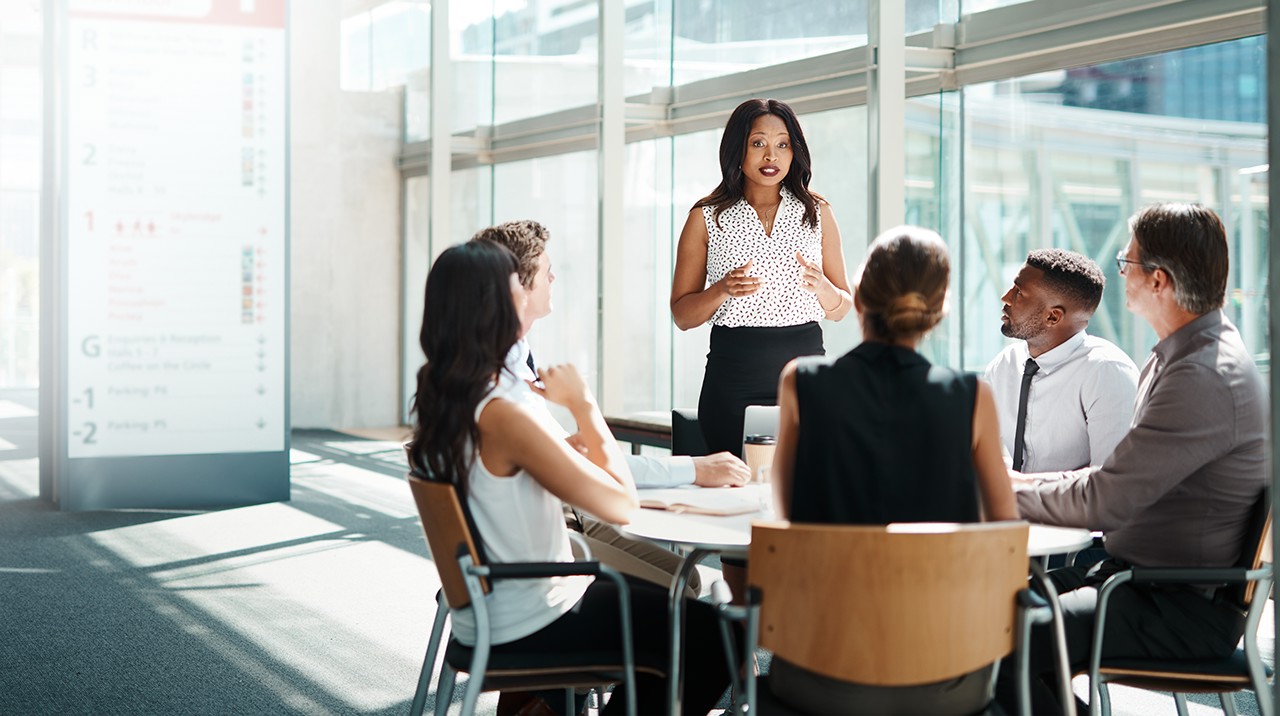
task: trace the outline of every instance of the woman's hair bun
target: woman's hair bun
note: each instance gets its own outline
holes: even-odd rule
[[[896,297],[891,301],[884,314],[885,323],[894,335],[909,335],[923,332],[933,327],[940,320],[939,312],[930,308],[925,296],[918,292],[912,291]]]

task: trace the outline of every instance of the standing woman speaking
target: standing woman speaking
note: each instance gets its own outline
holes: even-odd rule
[[[841,320],[852,308],[839,232],[829,203],[807,189],[812,175],[809,150],[793,109],[778,100],[751,99],[738,106],[727,121],[719,151],[722,180],[712,193],[694,204],[679,239],[670,306],[677,327],[684,331],[710,321],[712,325],[710,346],[698,409],[699,420],[709,452],[728,451],[741,456],[743,420],[746,405],[776,405],[779,371],[796,356],[824,354],[820,319]]]

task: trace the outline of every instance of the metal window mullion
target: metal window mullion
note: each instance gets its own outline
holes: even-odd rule
[[[868,84],[868,241],[885,229],[902,224],[904,219],[905,149],[905,8],[894,0],[872,0],[868,7],[869,46],[874,54]]]
[[[1270,219],[1268,223],[1268,321],[1269,325],[1268,348],[1271,358],[1280,352],[1280,311],[1276,310],[1276,287],[1280,285],[1280,252],[1276,249],[1280,241],[1280,229],[1270,215],[1270,209],[1280,203],[1280,182],[1272,181],[1268,175],[1268,212]],[[1266,64],[1266,75],[1272,84],[1280,75],[1280,0],[1268,0]],[[1270,421],[1271,446],[1280,444],[1280,383],[1280,374],[1270,363],[1269,357]],[[1268,91],[1266,101],[1268,133],[1269,137],[1280,137],[1280,92]],[[1273,514],[1280,510],[1280,462],[1271,457],[1271,497]],[[1280,679],[1276,679],[1269,694],[1257,694],[1260,701],[1269,699],[1271,708],[1260,709],[1264,713],[1275,713],[1274,705],[1280,698]],[[1272,141],[1268,143],[1268,161],[1270,166],[1280,167],[1280,142]],[[1280,641],[1280,620],[1277,620],[1272,631],[1272,637]],[[1275,532],[1271,531],[1270,548],[1275,555]]]

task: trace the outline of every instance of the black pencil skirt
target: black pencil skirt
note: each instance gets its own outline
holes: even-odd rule
[[[745,408],[749,405],[776,405],[779,374],[788,362],[799,356],[824,354],[822,329],[816,321],[793,326],[779,327],[712,327],[709,352],[698,407],[698,419],[709,453],[727,451],[741,457]]]

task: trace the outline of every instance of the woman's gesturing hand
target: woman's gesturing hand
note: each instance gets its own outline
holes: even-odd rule
[[[796,258],[801,268],[800,276],[802,289],[817,294],[821,297],[823,290],[827,288],[834,289],[833,285],[825,275],[820,265],[807,259],[799,250],[796,254]]]
[[[751,259],[743,265],[729,271],[721,281],[727,294],[731,297],[738,297],[750,295],[758,291],[763,284],[762,278],[758,276],[752,276],[748,274],[755,260]]]
[[[549,401],[571,409],[580,404],[593,405],[594,399],[579,371],[571,364],[559,364],[539,368],[537,372],[541,385],[533,381],[527,381],[533,391]]]

